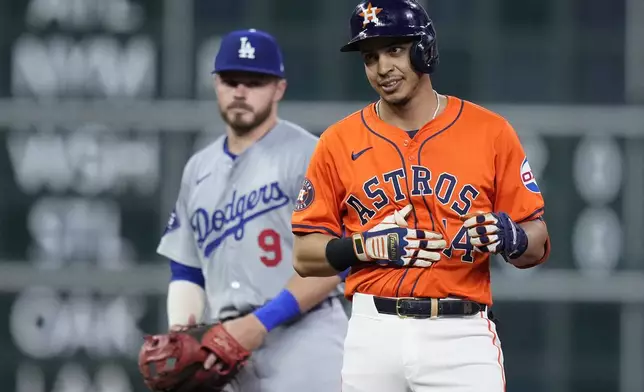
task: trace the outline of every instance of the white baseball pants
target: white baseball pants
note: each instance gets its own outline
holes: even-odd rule
[[[378,313],[371,295],[357,294],[353,297],[352,311],[344,347],[344,356],[342,372],[342,392],[505,392],[505,376],[503,366],[503,353],[494,322],[488,319],[486,312],[480,312],[472,316],[448,317],[429,319],[413,319]]]

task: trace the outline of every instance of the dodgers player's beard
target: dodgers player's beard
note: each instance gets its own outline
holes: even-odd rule
[[[243,103],[230,105],[225,111],[220,107],[220,112],[224,120],[230,127],[237,136],[243,136],[249,133],[258,127],[258,126],[266,121],[270,115],[272,109],[270,103],[263,108],[261,108],[257,111]],[[245,120],[243,116],[247,115],[243,113],[234,114],[230,114],[230,110],[235,108],[242,108],[247,110],[252,113],[252,120]]]

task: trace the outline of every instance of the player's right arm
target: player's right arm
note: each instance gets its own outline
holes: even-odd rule
[[[326,135],[322,134],[311,156],[301,190],[297,198],[292,218],[292,229],[295,236],[294,241],[294,268],[298,274],[304,277],[311,276],[332,276],[341,273],[327,261],[325,254],[326,247],[329,241],[342,237],[341,210],[341,203],[345,192],[334,161],[328,148]]]
[[[381,221],[370,224],[370,229],[353,233],[345,238],[341,216],[345,213],[342,207],[346,192],[336,165],[341,159],[334,159],[327,144],[327,140],[323,134],[312,155],[302,189],[298,197],[292,219],[292,230],[295,235],[294,246],[294,268],[302,277],[317,276],[331,276],[343,273],[358,263],[375,263],[382,265],[405,267],[427,267],[440,259],[440,252],[446,245],[440,234],[409,228],[406,219],[413,207],[409,205],[393,212]]]
[[[202,321],[205,305],[205,281],[190,225],[186,201],[188,197],[191,184],[191,162],[189,162],[184,169],[178,197],[173,211],[157,249],[158,253],[168,258],[170,262],[171,280],[169,284],[167,300],[167,313],[169,326],[184,325]]]
[[[294,241],[294,268],[299,275],[303,277],[314,276],[331,276],[341,273],[330,264],[326,256],[326,248],[329,242],[337,237],[325,234],[317,233],[306,233],[308,234],[296,235]]]

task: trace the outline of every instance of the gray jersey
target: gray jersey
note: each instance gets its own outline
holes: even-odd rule
[[[225,137],[221,137],[191,158],[185,166],[178,198],[172,217],[157,249],[158,253],[184,265],[200,268],[204,276],[211,319],[219,319],[234,316],[262,305],[281,290],[294,272],[292,262],[293,236],[291,230],[291,216],[309,160],[318,139],[295,124],[280,120],[274,128],[234,160],[224,149]]]

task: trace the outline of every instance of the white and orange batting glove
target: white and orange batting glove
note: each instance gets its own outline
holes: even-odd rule
[[[382,265],[390,265],[402,267],[428,267],[440,260],[441,252],[447,245],[441,234],[429,231],[409,228],[406,218],[414,207],[410,204],[386,217],[376,226],[365,232],[352,234],[355,253],[359,260],[366,262],[375,262]]]
[[[503,212],[497,213],[481,213],[470,214],[460,218],[464,221],[463,225],[466,229],[471,243],[478,251],[487,253],[500,254],[506,259],[515,259],[519,257],[526,251],[528,244],[528,238],[522,227],[511,219],[508,214]]]

